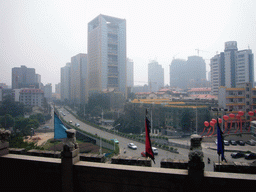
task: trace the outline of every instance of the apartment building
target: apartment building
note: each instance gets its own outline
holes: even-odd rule
[[[237,41],[230,41],[225,43],[225,51],[218,54],[211,58],[210,64],[211,70],[211,94],[217,96],[218,96],[219,87],[224,86],[228,88],[235,88],[242,83],[246,83],[247,82],[253,85],[254,81],[254,62],[253,57],[252,50],[248,49],[238,51],[237,45]]]
[[[239,110],[240,111],[244,111],[246,119],[248,120],[249,118],[248,112],[256,110],[256,88],[253,88],[251,83],[240,83],[242,84],[237,84],[237,87],[235,88],[220,87],[219,90],[218,103],[219,101],[219,107],[226,109],[228,109],[228,111],[232,111],[232,113],[237,114]]]
[[[24,105],[37,106],[42,107],[44,98],[44,92],[40,89],[33,89],[25,88],[20,91],[20,102],[24,104]]]

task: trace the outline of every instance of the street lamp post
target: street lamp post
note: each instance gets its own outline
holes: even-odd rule
[[[217,118],[215,119],[219,118],[218,112],[220,111],[223,112],[228,111],[228,109],[218,108],[211,108],[212,111],[216,111],[217,113]],[[223,132],[223,127],[224,123],[223,118],[223,113],[221,113],[222,122],[220,123],[222,124],[221,127],[221,128]]]
[[[113,127],[114,131],[114,135],[115,133],[115,128],[120,125],[120,123],[118,124]]]

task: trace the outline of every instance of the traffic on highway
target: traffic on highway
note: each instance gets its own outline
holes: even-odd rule
[[[83,122],[77,119],[71,114],[63,108],[59,108],[58,110],[66,115],[62,115],[63,119],[73,125],[79,125],[79,129],[83,130],[90,133],[109,140],[112,140],[119,143],[120,154],[131,157],[139,157],[143,156],[143,152],[145,151],[145,144],[122,137],[116,134],[109,133],[86,124]],[[178,160],[183,160],[188,161],[188,157],[189,149],[179,148],[178,149],[179,154],[168,151],[160,149],[157,149],[158,153],[155,156],[155,165],[152,161],[152,167],[160,167],[160,163],[162,159],[166,159],[166,158]],[[203,150],[204,154],[205,170],[208,171],[213,171],[213,162],[218,162],[218,156],[216,150],[214,150],[214,146],[216,148],[215,141],[211,143],[202,143]],[[236,161],[243,162],[251,162],[251,160],[247,160],[244,158],[232,158],[232,152],[225,152],[225,157],[228,162]],[[190,138],[186,138],[188,139],[179,140],[179,142],[187,143],[188,146],[190,142]],[[255,149],[255,146],[250,146],[254,149]],[[211,160],[208,164],[208,158]]]

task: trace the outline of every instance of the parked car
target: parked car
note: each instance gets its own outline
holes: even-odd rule
[[[252,159],[256,159],[256,154],[254,153],[247,153],[249,154],[245,154],[245,159],[249,160]]]
[[[256,142],[256,141],[251,139],[252,140],[247,141],[246,144],[253,146],[255,146]]]
[[[111,139],[111,141],[116,142],[114,143],[119,144],[119,141],[116,139]]]
[[[146,152],[144,150],[142,153],[141,151],[141,156],[144,157],[146,157]]]
[[[229,142],[226,140],[222,141],[224,142],[224,145],[229,146]]]
[[[238,152],[234,153],[232,153],[231,156],[233,158],[240,158],[245,156],[244,153]]]
[[[152,150],[154,155],[158,155],[158,149],[154,147],[152,147]]]
[[[229,142],[226,140],[223,141],[224,145],[229,146]],[[216,146],[218,144],[218,140],[216,138],[215,142]]]
[[[79,123],[75,123],[75,126],[78,127],[81,125]]]
[[[47,126],[44,126],[43,129],[49,129],[51,127]]]
[[[72,120],[70,120],[69,123],[72,124]]]
[[[128,145],[128,149],[129,148],[136,150],[137,148],[137,146],[133,143],[129,143]]]
[[[235,140],[230,140],[229,142],[230,144],[236,146],[234,145],[238,145],[237,144]]]
[[[152,147],[152,151],[154,155],[158,155],[158,149],[154,147]],[[141,155],[142,157],[146,157],[146,152],[144,150],[142,153],[141,151]]]
[[[244,146],[245,144],[246,143],[242,140],[238,140],[237,143],[239,145]]]

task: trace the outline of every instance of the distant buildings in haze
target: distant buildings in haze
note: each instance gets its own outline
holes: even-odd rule
[[[39,88],[39,75],[36,75],[35,70],[34,68],[28,68],[24,65],[21,65],[21,67],[16,67],[12,68],[12,89],[29,88]]]
[[[131,87],[131,89],[134,85],[134,64],[133,60],[132,60],[128,58],[127,59],[127,64],[126,62],[127,68],[126,66],[127,78],[127,87]]]
[[[66,66],[61,68],[61,101],[63,101],[70,100],[70,82],[71,77],[70,73],[71,63],[69,62],[70,63],[66,63]]]
[[[155,92],[164,87],[164,70],[162,66],[156,61],[151,61],[148,65],[148,84],[150,91],[151,92]]]
[[[190,56],[187,61],[185,60],[177,59],[173,59],[171,64],[170,67],[170,87],[176,87],[184,89],[200,87],[207,87],[208,85],[206,78],[206,66],[205,62],[202,57],[196,56]]]
[[[71,59],[70,72],[70,100],[76,103],[77,104],[86,103],[88,98],[88,93],[87,95],[88,90],[87,83],[87,54],[81,53],[77,55],[72,57]]]

